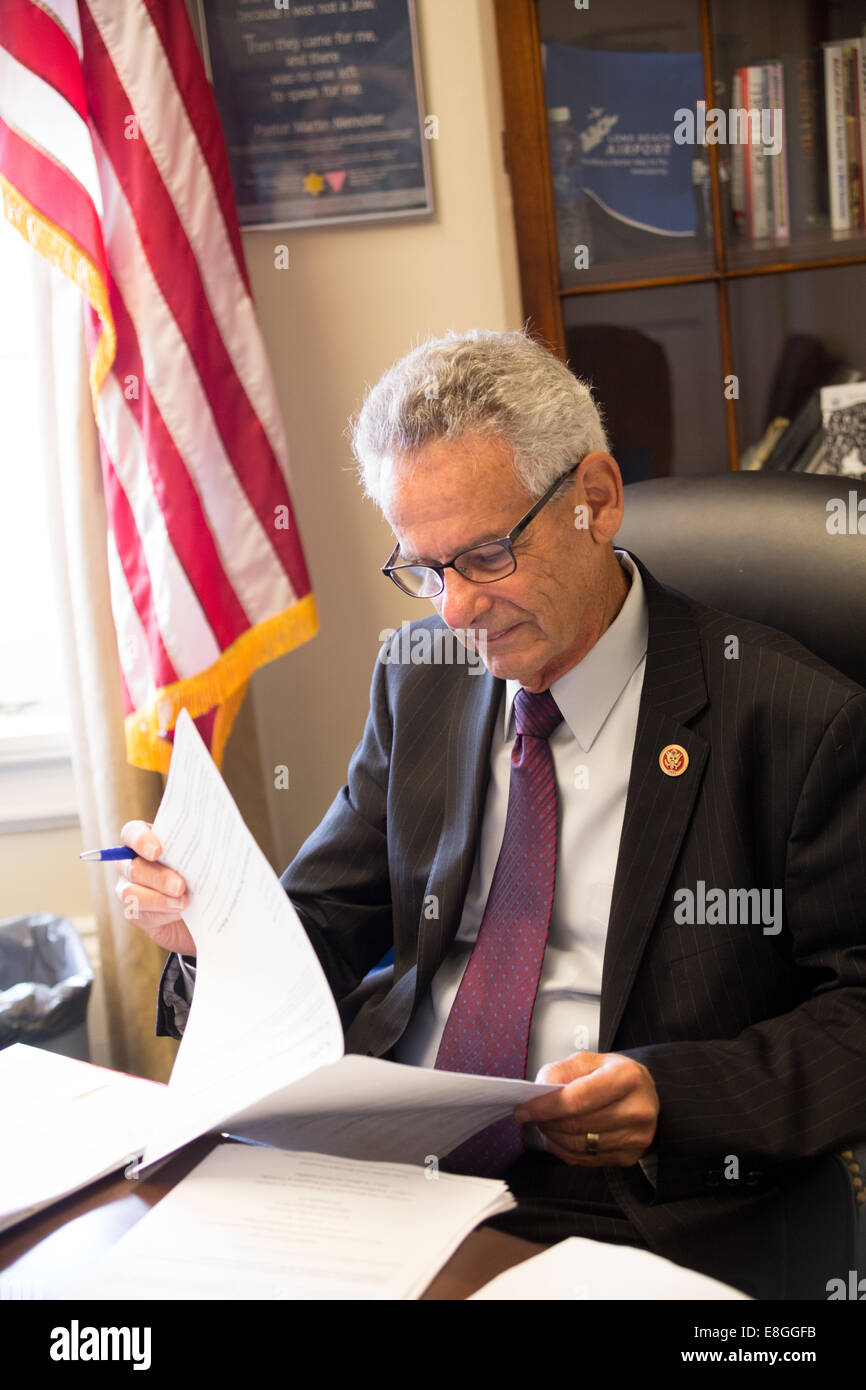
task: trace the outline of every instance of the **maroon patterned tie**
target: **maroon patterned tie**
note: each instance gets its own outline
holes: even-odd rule
[[[555,770],[548,738],[563,718],[549,690],[536,695],[521,688],[514,699],[516,736],[511,755],[511,771],[505,832],[477,938],[445,1027],[435,1063],[436,1069],[524,1079],[531,1019],[542,966],[554,894],[558,827],[558,814]],[[524,1129],[510,1114],[466,1141],[450,1154],[443,1168],[490,1177],[502,1172],[521,1153]]]

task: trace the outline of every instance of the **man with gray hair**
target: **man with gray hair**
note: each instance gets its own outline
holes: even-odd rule
[[[447,1156],[449,1168],[506,1177],[520,1204],[495,1225],[544,1242],[580,1235],[646,1247],[763,1297],[824,1296],[811,1288],[808,1255],[793,1263],[785,1213],[792,1182],[845,1142],[866,1132],[866,937],[862,928],[866,888],[866,693],[783,634],[705,607],[658,584],[638,559],[612,546],[623,515],[623,485],[589,389],[526,334],[476,331],[425,342],[396,363],[369,392],[352,431],[363,486],[389,521],[397,543],[382,571],[406,594],[433,604],[412,632],[453,632],[484,660],[481,676],[462,662],[415,663],[389,646],[374,666],[369,715],[342,791],[281,878],[322,964],[341,1011],[348,1050],[425,1066],[563,1083]],[[182,920],[183,899],[138,822],[121,832],[142,856],[120,871],[119,896],[138,896],[137,921],[172,954],[162,980],[158,1031],[180,1035],[194,978],[195,945]],[[710,912],[698,927],[680,912],[683,890],[708,885],[736,904],[779,893],[783,919],[773,927]],[[738,635],[740,660],[725,660],[725,639]],[[377,968],[393,946],[393,966]]]

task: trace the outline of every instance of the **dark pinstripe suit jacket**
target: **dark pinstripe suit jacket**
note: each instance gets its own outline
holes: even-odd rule
[[[791,1184],[815,1169],[817,1157],[866,1132],[866,692],[781,633],[705,607],[658,584],[638,560],[650,611],[647,660],[604,958],[599,1050],[629,1053],[650,1069],[661,1101],[654,1193],[639,1168],[605,1170],[611,1191],[653,1250],[766,1296],[789,1297]],[[504,683],[460,665],[378,664],[372,680],[370,712],[343,789],[282,877],[320,959],[343,1014],[347,1050],[384,1056],[400,1037],[457,932],[476,850],[489,772],[489,750]],[[678,925],[674,893],[702,881],[709,888],[782,890],[784,913],[782,932],[766,935],[760,922]],[[686,748],[690,766],[676,779],[662,774],[658,754],[670,742]],[[393,943],[395,968],[361,984]],[[438,898],[439,918],[424,914],[427,895]],[[726,656],[730,634],[739,638],[739,656]]]

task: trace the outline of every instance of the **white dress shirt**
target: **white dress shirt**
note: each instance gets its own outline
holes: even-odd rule
[[[559,793],[559,826],[556,880],[549,932],[531,1024],[526,1074],[532,1080],[544,1064],[563,1059],[581,1050],[597,1051],[603,957],[645,666],[648,623],[646,599],[639,571],[625,551],[614,552],[632,583],[618,615],[583,659],[549,688],[564,718],[549,738]],[[477,936],[505,829],[514,729],[512,706],[520,682],[508,680],[490,754],[490,778],[475,861],[458,933],[400,1041],[390,1054],[397,1062],[433,1067],[444,1028]],[[540,1144],[536,1131],[529,1130],[526,1142]]]

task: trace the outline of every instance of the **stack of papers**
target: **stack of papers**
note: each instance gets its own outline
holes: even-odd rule
[[[148,1130],[155,1126],[168,1091],[164,1085],[112,1071],[24,1044],[14,1044],[0,1052],[0,1104],[4,1118],[4,1133],[0,1153],[0,1232],[86,1185],[122,1167],[140,1156]]]
[[[409,1299],[418,1298],[457,1247],[479,1222],[516,1205],[504,1182],[445,1174],[408,1165],[380,1164],[238,1144],[223,1144],[207,1157],[116,1245],[84,1281],[63,1292],[76,1298],[168,1300],[205,1299],[278,1300]]]
[[[535,1301],[566,1300],[749,1300],[750,1296],[710,1277],[678,1265],[649,1251],[633,1247],[610,1244],[587,1238],[572,1237],[507,1270],[470,1297],[475,1300],[488,1301],[504,1300]]]

